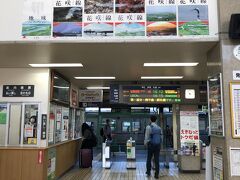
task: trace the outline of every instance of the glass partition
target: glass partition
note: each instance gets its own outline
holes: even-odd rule
[[[7,104],[0,104],[0,145],[5,145],[6,141],[7,125],[7,117],[8,119],[7,113],[8,107],[7,109]]]
[[[39,109],[38,104],[25,104],[24,107],[24,118],[23,127],[24,125],[23,134],[23,144],[33,145],[37,145],[38,135],[37,126],[38,128],[38,114]]]

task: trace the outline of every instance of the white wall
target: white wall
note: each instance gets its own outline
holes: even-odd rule
[[[26,68],[0,68],[0,102],[40,102],[41,104],[41,113],[44,114],[48,114],[48,109],[50,86],[50,73],[49,69],[45,68],[38,69]],[[34,97],[2,97],[3,84],[4,85],[34,85]]]
[[[0,68],[0,102],[37,102],[41,104],[40,109],[40,115],[43,114],[48,114],[50,90],[50,70],[46,68],[37,69],[27,68]],[[2,97],[3,85],[34,85],[34,97]],[[43,147],[47,146],[46,145],[46,140],[41,140],[39,145]]]

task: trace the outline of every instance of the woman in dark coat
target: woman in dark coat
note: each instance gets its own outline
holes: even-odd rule
[[[91,140],[92,142],[92,131],[90,127],[87,123],[83,123],[82,126],[82,135],[83,139],[81,149],[91,149],[93,148],[92,144]]]

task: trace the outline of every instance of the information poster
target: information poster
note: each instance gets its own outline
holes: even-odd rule
[[[222,148],[220,147],[215,147],[214,151],[213,152],[213,177],[214,179],[212,180],[223,180],[223,161]]]
[[[198,36],[210,36],[209,21],[209,0],[52,0],[24,0],[24,10],[23,8],[24,19],[22,25],[22,34],[23,38],[32,37],[43,39],[43,37],[47,37],[51,39],[85,39],[89,40],[94,39],[124,39],[129,38],[134,39],[167,37]]]
[[[52,33],[52,2],[49,0],[24,0],[23,13],[22,32],[22,36],[23,38],[34,39],[48,39],[51,37]]]
[[[56,179],[55,171],[56,169],[56,150],[55,148],[51,148],[49,149],[48,150],[48,174],[47,176],[48,180],[52,180]]]
[[[63,106],[62,111],[62,127],[61,136],[62,136],[61,140],[63,141],[68,140],[69,132],[69,108],[64,108]]]
[[[199,134],[199,127],[198,112],[196,111],[180,111],[180,133],[181,149],[182,155],[188,155],[199,156],[200,154]]]
[[[233,138],[240,138],[240,84],[238,83],[231,83],[230,86],[230,94],[231,106],[231,110],[232,128],[232,134]]]
[[[224,136],[224,121],[223,110],[223,106],[222,101],[223,103],[222,94],[222,82],[221,73],[217,75],[210,78],[209,77],[208,84],[208,88],[209,110],[210,134],[213,135],[220,136]]]
[[[231,172],[231,176],[240,176],[240,148],[230,148],[230,158]]]
[[[50,109],[51,108],[49,117],[49,121],[48,136],[48,143],[52,144],[53,142],[54,144],[54,128],[55,118],[55,114],[54,110],[56,110],[51,106],[53,105],[51,105]]]

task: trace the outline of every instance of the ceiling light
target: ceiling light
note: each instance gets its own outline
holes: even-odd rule
[[[84,66],[80,63],[49,63],[45,64],[28,64],[32,67],[82,67]]]
[[[69,87],[57,86],[53,86],[54,88],[65,89],[69,89]]]
[[[117,79],[114,77],[74,77],[75,79],[84,80],[98,80],[111,79]]]
[[[110,89],[110,87],[87,87],[87,89],[91,90],[98,89]]]
[[[142,76],[141,79],[181,79],[184,77],[182,76]]]
[[[193,62],[195,63],[144,63],[144,67],[173,67],[188,66],[196,66],[200,63]]]

